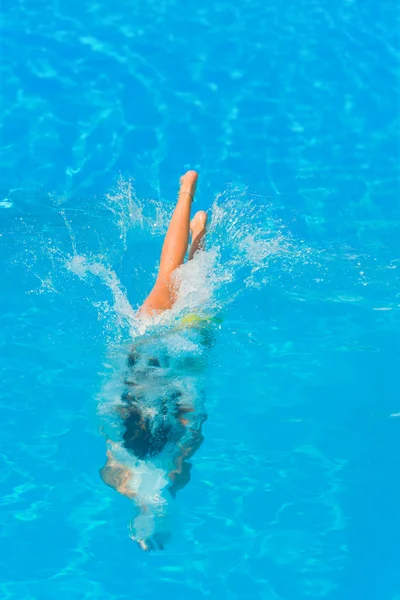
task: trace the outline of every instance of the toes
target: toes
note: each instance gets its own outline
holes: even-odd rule
[[[198,177],[198,175],[196,171],[190,170],[192,171],[188,171],[180,178],[180,182],[182,186],[187,186],[190,190],[194,190],[195,188]]]
[[[192,232],[196,231],[200,231],[204,229],[206,225],[207,219],[207,213],[204,211],[198,211],[193,218],[190,224],[190,228]]]

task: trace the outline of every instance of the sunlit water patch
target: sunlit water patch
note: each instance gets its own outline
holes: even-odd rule
[[[217,196],[210,209],[206,248],[175,272],[174,278],[179,294],[172,310],[149,319],[137,319],[136,312],[155,278],[158,258],[153,249],[149,250],[154,257],[154,266],[149,269],[146,253],[130,251],[141,241],[145,246],[153,239],[160,245],[174,205],[137,198],[131,181],[121,179],[116,189],[104,198],[97,213],[67,209],[62,201],[52,196],[52,222],[37,229],[35,222],[23,217],[14,221],[12,227],[25,232],[25,242],[17,254],[39,283],[29,293],[71,294],[71,289],[77,289],[76,307],[88,303],[101,324],[103,353],[102,383],[96,395],[102,430],[107,442],[107,461],[101,472],[104,480],[133,501],[139,512],[132,522],[132,536],[145,548],[162,547],[171,534],[171,525],[164,525],[169,517],[172,495],[189,480],[190,459],[202,441],[201,427],[206,417],[206,403],[203,392],[208,362],[213,359],[213,346],[223,328],[236,328],[229,316],[235,303],[245,297],[247,289],[259,290],[272,282],[274,269],[296,281],[296,271],[309,264],[319,271],[318,251],[295,239],[268,203],[256,205],[243,190],[233,188]],[[146,434],[134,453],[124,439],[129,434],[123,429],[129,420],[136,419],[136,428],[144,428],[155,441],[151,451]],[[133,299],[127,292],[127,287],[140,290]],[[126,268],[127,254],[131,260]]]
[[[2,236],[12,248],[12,260],[28,274],[27,295],[50,303],[46,327],[39,340],[48,334],[55,344],[58,336],[68,331],[67,346],[58,345],[58,362],[48,371],[39,372],[31,355],[25,361],[32,378],[54,390],[64,376],[64,387],[73,398],[78,381],[92,380],[87,389],[88,414],[97,415],[97,439],[105,445],[92,468],[94,485],[85,506],[76,505],[70,517],[85,549],[101,530],[121,539],[131,536],[143,549],[190,550],[192,558],[207,571],[222,554],[227,561],[238,555],[237,572],[251,574],[261,563],[284,579],[290,575],[294,588],[287,584],[289,595],[295,587],[305,597],[327,597],[337,588],[339,577],[348,564],[348,521],[342,499],[350,457],[321,440],[321,428],[345,441],[348,429],[342,422],[343,408],[335,394],[353,394],[354,412],[361,403],[351,382],[358,355],[372,367],[383,348],[378,338],[398,326],[398,263],[390,249],[365,242],[356,248],[331,239],[322,241],[303,230],[299,236],[295,214],[282,215],[277,199],[254,197],[242,189],[233,187],[218,195],[210,206],[206,249],[174,273],[180,292],[173,310],[147,321],[137,320],[136,312],[155,280],[160,248],[174,204],[137,198],[132,182],[123,179],[93,208],[77,206],[56,197],[48,197],[46,221],[16,206],[8,208]],[[67,435],[72,419],[63,413],[62,396],[55,398],[41,442],[30,454],[50,468],[59,437]],[[18,511],[18,521],[35,521],[46,508],[38,489],[28,482],[5,499],[10,504],[35,493],[34,503]],[[96,472],[96,466],[107,484],[118,488],[124,498],[118,516],[114,511],[117,494],[109,497]],[[377,418],[397,423],[398,406],[374,408]],[[125,425],[128,417],[148,433],[141,439],[132,440]],[[171,580],[182,575],[172,560],[159,571]],[[81,343],[87,352],[84,364],[74,364],[74,347]],[[32,312],[21,317],[21,337],[27,323],[34,327],[35,317]],[[364,326],[366,314],[378,337],[373,343]],[[120,479],[110,477],[110,461]],[[44,491],[44,498],[53,497],[54,492]],[[283,587],[272,579],[272,587]]]

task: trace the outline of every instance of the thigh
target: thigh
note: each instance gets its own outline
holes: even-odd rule
[[[166,282],[161,281],[157,281],[154,287],[149,295],[143,304],[140,310],[140,314],[150,314],[154,312],[161,312],[167,310],[171,308],[173,304],[173,299],[172,294]]]

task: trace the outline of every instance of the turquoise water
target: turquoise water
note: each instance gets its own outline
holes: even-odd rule
[[[2,2],[2,74],[0,190],[1,314],[1,502],[0,591],[7,600],[170,598],[247,598],[267,600],[349,599],[394,600],[400,599],[398,445],[400,421],[399,385],[399,313],[398,10],[396,2],[351,1],[202,3],[148,2],[79,3],[62,1],[45,3]],[[204,387],[207,420],[201,429],[205,439],[192,458],[191,480],[168,506],[171,537],[163,551],[144,553],[130,537],[134,505],[102,482],[98,472],[105,462],[105,433],[119,435],[111,408],[118,402],[129,345],[139,334],[132,316],[153,283],[161,244],[176,195],[178,177],[189,167],[201,173],[195,207],[209,210],[210,226],[206,252],[182,272],[184,306],[201,305],[224,320],[213,327],[214,344],[206,352],[194,385]],[[185,332],[170,351],[187,358],[205,349]]]

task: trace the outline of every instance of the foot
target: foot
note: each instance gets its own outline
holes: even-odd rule
[[[205,211],[198,211],[195,215],[190,224],[190,228],[192,235],[192,241],[191,246],[189,252],[189,260],[191,260],[196,252],[203,249],[204,244],[203,239],[206,232],[207,214]]]
[[[197,212],[191,221],[190,226],[190,230],[192,234],[192,238],[193,240],[201,234],[205,235],[204,234],[206,229],[207,217],[207,213],[201,210]]]
[[[180,179],[180,183],[181,185],[179,193],[189,193],[193,200],[196,190],[196,186],[198,175],[195,171],[191,170],[186,172]]]

